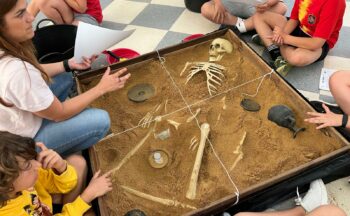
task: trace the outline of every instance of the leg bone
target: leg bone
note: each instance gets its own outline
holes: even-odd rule
[[[186,194],[186,198],[193,200],[196,196],[197,184],[199,172],[205,147],[206,140],[210,131],[210,127],[208,123],[203,123],[201,126],[201,134],[200,143],[198,148],[196,157],[193,169],[191,176],[188,190]]]

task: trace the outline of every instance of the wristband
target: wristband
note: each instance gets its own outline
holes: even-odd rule
[[[63,63],[63,67],[64,65],[65,72],[71,72],[72,71],[69,65],[68,60],[64,60]]]
[[[348,122],[348,115],[347,114],[343,114],[342,123],[341,127],[346,128],[346,126]]]

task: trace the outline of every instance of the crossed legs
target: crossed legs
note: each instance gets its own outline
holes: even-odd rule
[[[237,22],[238,17],[226,10],[225,15],[225,17],[223,23],[218,23],[215,19],[216,12],[215,11],[215,5],[213,1],[209,1],[205,3],[204,3],[201,8],[201,14],[209,20],[213,22],[218,24],[235,25]],[[287,8],[285,4],[280,2],[275,5],[269,9],[269,11],[274,13],[281,14],[285,14],[287,10]],[[247,31],[252,30],[255,28],[254,22],[252,17],[248,17],[244,22]]]
[[[284,28],[288,20],[283,16],[279,14],[268,11],[264,13],[257,13],[252,17],[253,19],[254,25],[257,32],[267,48],[273,44],[271,37],[273,34],[273,29],[277,26],[281,28]],[[281,45],[280,50],[281,54],[286,61],[290,64],[296,66],[305,66],[310,64],[314,62],[321,56],[322,52],[322,48],[317,49],[315,50],[311,50],[300,48],[295,47],[287,45]]]
[[[72,23],[74,18],[72,9],[67,5],[64,0],[32,0],[29,4],[27,8],[28,12],[35,16],[41,11],[50,19],[54,21],[58,24],[70,24]]]

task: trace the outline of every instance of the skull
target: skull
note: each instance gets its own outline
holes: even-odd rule
[[[209,50],[209,62],[211,62],[220,61],[225,53],[231,53],[233,49],[231,42],[225,39],[220,38],[216,38],[211,44]]]

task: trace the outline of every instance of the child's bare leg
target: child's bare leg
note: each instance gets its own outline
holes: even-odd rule
[[[77,186],[69,193],[63,196],[63,204],[71,202],[75,200],[81,193],[85,187],[86,186],[87,170],[87,165],[85,159],[80,155],[72,155],[66,158],[66,159],[69,164],[74,167],[77,173],[78,179]]]
[[[54,21],[58,24],[71,24],[73,21],[73,12],[71,9],[64,0],[34,0],[35,2],[32,10],[36,10],[35,9],[37,6],[46,16]],[[35,11],[32,12],[35,13]]]
[[[330,90],[337,103],[341,108],[347,115],[350,115],[350,71],[336,71],[330,78],[329,82],[330,86]]]
[[[283,57],[287,62],[294,66],[305,66],[313,63],[321,56],[322,52],[322,48],[320,48],[316,50],[311,50],[300,48],[296,48],[291,46],[285,45],[280,47],[280,50]]]
[[[270,38],[273,34],[273,30],[275,26],[278,26],[282,28],[286,25],[287,21],[285,17],[283,15],[268,11],[267,11],[263,13],[256,13],[253,15],[253,19],[255,28],[261,39],[264,43],[266,47],[267,47],[273,44],[273,42],[271,38]]]
[[[332,205],[325,205],[317,208],[309,213],[308,216],[346,216],[346,214],[343,210],[336,206]]]
[[[283,15],[285,14],[287,10],[287,6],[283,3],[279,2],[268,10],[268,11],[279,14]],[[245,27],[247,31],[249,31],[255,29],[253,18],[254,17],[250,17],[246,19],[245,18],[244,23]],[[235,23],[237,20],[236,18]]]
[[[278,3],[271,7],[268,11],[283,15],[287,12],[287,7],[285,3],[279,2]]]
[[[218,24],[235,25],[237,22],[237,18],[238,17],[234,16],[227,11],[226,10],[224,21],[221,23],[217,22],[215,19],[216,14],[215,11],[215,6],[213,2],[211,1],[204,3],[201,8],[201,14],[209,20],[213,22]]]
[[[244,212],[236,214],[234,215],[237,216],[304,216],[306,215],[305,210],[301,207],[295,207],[295,208],[283,211],[269,212],[258,212],[260,213],[252,212]]]

